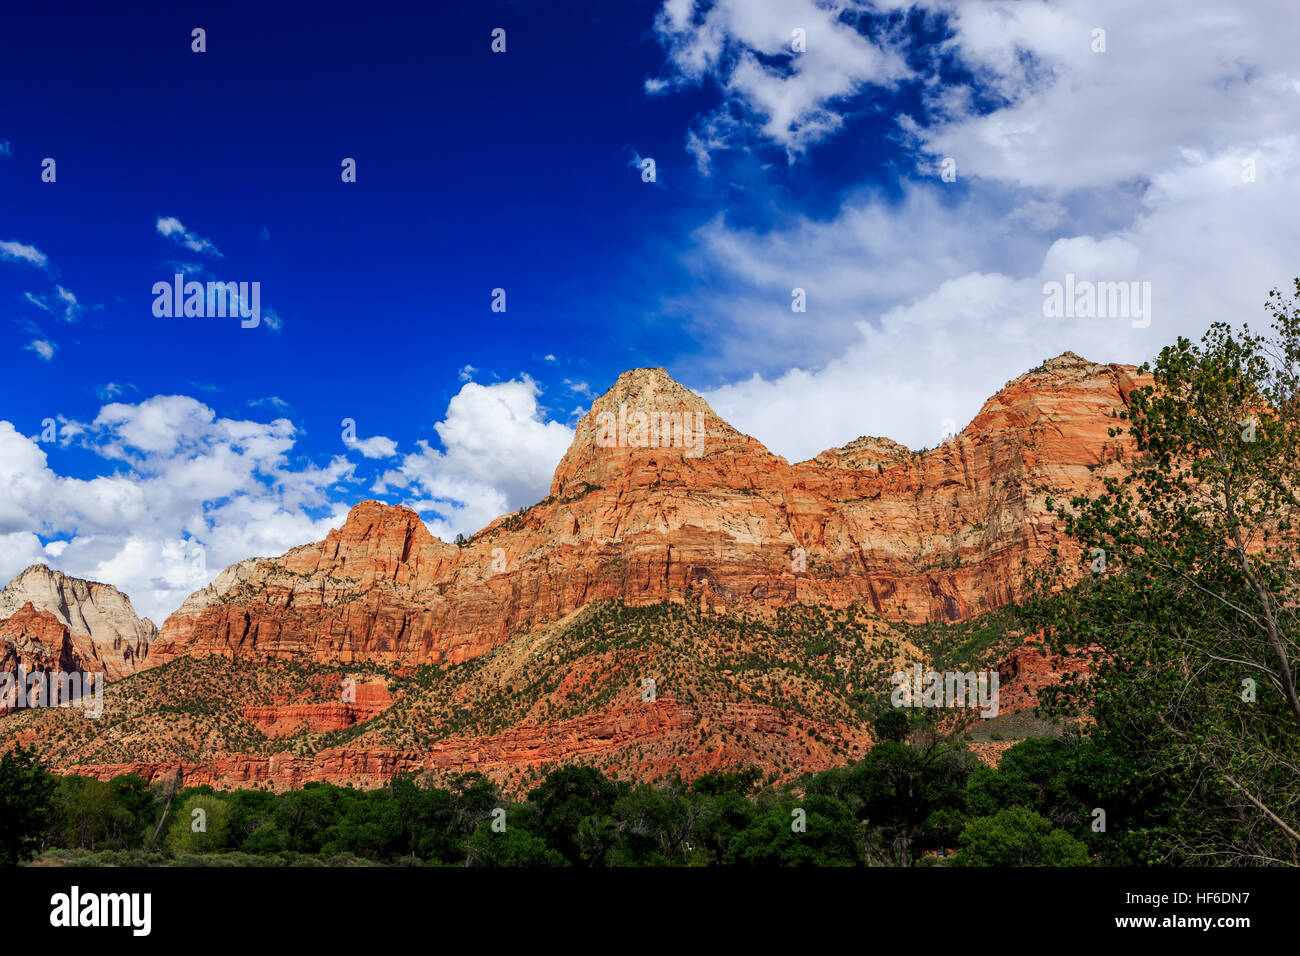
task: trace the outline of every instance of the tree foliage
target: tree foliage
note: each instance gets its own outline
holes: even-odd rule
[[[1136,793],[1172,783],[1188,795],[1181,808],[1156,811],[1152,834],[1165,858],[1181,863],[1300,863],[1300,708],[1295,685],[1298,659],[1296,503],[1300,471],[1300,285],[1292,299],[1270,294],[1273,334],[1266,336],[1216,323],[1198,345],[1181,338],[1147,368],[1154,381],[1131,392],[1127,424],[1118,422],[1111,435],[1132,437],[1138,456],[1123,476],[1106,478],[1101,493],[1050,504],[1063,518],[1090,569],[1083,585],[1027,605],[1030,621],[1047,629],[1058,646],[1093,649],[1098,673],[1048,695],[1052,708],[1062,712],[1088,707],[1096,723],[1097,754],[1109,754],[1109,767],[1128,765],[1115,784]]]

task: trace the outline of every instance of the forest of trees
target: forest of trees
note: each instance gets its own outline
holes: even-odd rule
[[[284,793],[186,788],[174,793],[132,775],[106,781],[48,774],[31,751],[13,750],[0,759],[0,852],[9,864],[39,856],[45,861],[83,864],[577,866],[1127,865],[1163,862],[1150,849],[1170,844],[1165,835],[1177,794],[1136,790],[1117,802],[1095,785],[1129,775],[1122,762],[1077,737],[1030,739],[1009,749],[996,770],[978,761],[963,745],[898,725],[895,711],[879,722],[883,739],[863,761],[778,787],[762,786],[757,768],[709,774],[690,782],[630,785],[584,765],[556,768],[519,803],[503,799],[489,779],[469,774],[443,787],[428,786],[406,775],[369,792],[319,783]],[[1094,808],[1109,807],[1104,827],[1098,827]]]

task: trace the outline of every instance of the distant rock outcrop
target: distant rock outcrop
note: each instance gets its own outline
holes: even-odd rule
[[[0,594],[0,619],[9,618],[29,603],[37,611],[46,612],[68,631],[74,656],[81,670],[103,672],[108,680],[114,680],[167,659],[167,655],[154,652],[150,647],[159,630],[151,620],[137,616],[128,597],[113,586],[71,577],[38,563],[29,567],[12,580]]]

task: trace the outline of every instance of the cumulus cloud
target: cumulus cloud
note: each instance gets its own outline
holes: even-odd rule
[[[699,229],[685,258],[706,282],[667,306],[694,319],[705,350],[686,363],[694,381],[730,381],[705,393],[718,412],[789,458],[801,459],[864,434],[887,435],[919,448],[937,444],[945,418],[964,425],[1002,383],[1068,348],[1096,361],[1141,362],[1181,334],[1196,337],[1214,320],[1259,322],[1266,292],[1296,276],[1300,198],[1300,77],[1288,39],[1300,17],[1283,3],[1228,7],[1208,2],[1181,4],[1176,19],[1162,5],[1109,2],[1038,4],[936,0],[917,5],[944,19],[948,38],[934,57],[966,66],[972,79],[964,84],[925,75],[922,112],[898,118],[902,144],[916,164],[896,196],[849,190],[836,216],[814,220],[794,212],[764,230],[738,228],[721,216]],[[1151,325],[1142,329],[1126,319],[1047,319],[1043,286],[1072,274],[1081,279],[1151,283]],[[707,16],[683,49],[720,50],[742,38],[720,34]],[[959,181],[945,184],[935,173],[943,157],[955,159]],[[716,71],[724,57],[699,53],[698,69]],[[806,291],[807,313],[791,311],[791,290]],[[1106,53],[1093,53],[1093,28],[1106,28]],[[786,5],[754,2],[772,17]]]
[[[90,422],[60,418],[57,442],[42,442],[46,434],[22,435],[11,422],[0,420],[0,585],[33,562],[43,562],[73,575],[114,584],[130,595],[138,611],[160,622],[192,592],[206,585],[222,568],[250,557],[279,555],[295,546],[322,539],[361,497],[359,465],[340,454],[319,465],[294,452],[301,433],[287,417],[261,421],[221,417],[203,402],[185,395],[158,395],[136,402],[109,401]],[[537,384],[527,378],[485,386],[468,382],[450,402],[444,420],[435,425],[443,450],[421,441],[418,452],[398,459],[376,482],[372,493],[386,494],[430,517],[430,530],[449,541],[458,532],[471,533],[501,514],[544,498],[553,469],[572,440],[573,430],[547,420]],[[98,458],[100,466],[91,477],[73,477],[52,466],[49,455],[70,444]],[[378,435],[348,444],[366,459],[396,458],[399,448],[394,440]],[[121,386],[104,387],[104,395],[121,394]],[[278,399],[248,403],[276,407]]]
[[[345,439],[345,444],[349,449],[357,451],[364,457],[370,459],[381,459],[394,457],[397,453],[397,445],[395,441],[385,436],[377,435],[363,440],[353,439],[349,441]]]
[[[874,85],[893,85],[911,74],[900,52],[871,38],[858,26],[876,13],[872,5],[858,2],[818,2],[814,0],[718,0],[709,4],[692,0],[667,0],[655,19],[655,32],[667,55],[664,74],[646,81],[647,92],[661,93],[713,79],[723,91],[723,103],[703,118],[689,132],[688,146],[701,172],[708,173],[710,153],[743,140],[748,130],[784,148],[791,159],[842,127],[841,102]]]
[[[170,238],[179,245],[192,251],[210,255],[222,258],[222,254],[211,240],[201,237],[185,228],[182,222],[174,217],[159,217],[156,222],[156,229],[162,235]]]
[[[24,262],[43,268],[48,264],[48,257],[34,246],[22,243],[17,240],[0,241],[0,260]]]
[[[540,388],[529,376],[522,378],[485,386],[469,381],[449,403],[445,418],[435,426],[444,449],[439,451],[423,440],[417,443],[420,450],[404,457],[399,466],[384,473],[374,489],[381,493],[390,488],[403,488],[420,497],[418,508],[439,514],[429,527],[446,540],[458,533],[470,534],[500,515],[536,502],[547,494],[554,469],[573,440],[574,430],[547,418],[539,402]]]
[[[130,595],[139,612],[161,620],[194,590],[207,584],[222,567],[252,556],[281,554],[290,547],[320,538],[346,514],[348,503],[337,502],[331,490],[352,477],[353,466],[340,456],[321,466],[291,463],[288,456],[298,433],[287,419],[262,422],[221,418],[205,405],[187,396],[157,396],[135,404],[107,403],[92,422],[69,422],[61,431],[105,461],[104,474],[84,479],[61,474],[51,467],[40,438],[21,435],[10,422],[0,420],[0,540],[13,546],[0,548],[0,576],[6,579],[37,559],[75,575],[114,584]]]
[[[34,339],[25,348],[36,353],[39,357],[48,362],[53,358],[57,346],[48,340]]]
[[[1057,190],[1147,181],[1182,160],[1185,148],[1244,158],[1280,131],[1293,131],[1300,100],[1292,39],[1297,18],[1295,5],[1282,0],[1230,6],[1207,0],[1170,5],[1129,3],[1125,0],[1065,0],[1050,4],[935,0],[925,5],[946,17],[952,36],[944,46],[971,69],[981,87],[1007,104],[991,112],[972,109],[970,89],[933,84],[927,98],[939,121],[912,132],[928,154],[952,156],[967,174]]]

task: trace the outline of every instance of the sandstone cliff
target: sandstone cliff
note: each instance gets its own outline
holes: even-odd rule
[[[10,681],[0,693],[0,715],[19,708],[20,694],[25,701],[28,676],[67,673],[80,669],[80,662],[74,650],[67,628],[48,612],[37,610],[28,602],[0,623],[0,673],[10,674]]]
[[[110,675],[170,662],[108,688],[103,722],[35,711],[6,719],[10,740],[39,743],[57,768],[101,776],[130,771],[152,779],[182,770],[186,782],[283,788],[318,779],[372,787],[405,770],[439,775],[478,769],[517,789],[549,765],[580,760],[638,780],[752,763],[782,780],[859,757],[871,746],[870,719],[894,669],[927,660],[927,642],[980,623],[1020,595],[1028,572],[1065,541],[1044,500],[1092,490],[1103,476],[1120,473],[1132,446],[1107,436],[1140,380],[1133,367],[1092,364],[1068,352],[1005,385],[958,436],[920,453],[883,438],[864,437],[794,465],[734,429],[660,368],[627,371],[584,417],[543,502],[492,522],[459,547],[435,539],[414,511],[373,501],[356,504],[341,528],[276,558],[252,558],[227,568],[168,619],[155,640],[106,642],[104,622],[82,610],[104,585],[49,586],[40,641],[17,652],[35,658],[58,643],[51,626],[66,622],[75,654],[78,628],[101,635],[89,648]],[[1022,650],[1003,660],[1003,714],[1033,706],[1042,687],[1084,662]],[[369,675],[355,701],[339,701],[336,684],[351,669]],[[54,573],[29,568],[27,594]],[[656,680],[657,698],[641,699],[645,678]]]
[[[151,653],[151,645],[159,631],[151,620],[137,617],[128,597],[113,586],[71,577],[42,565],[32,565],[14,578],[0,594],[0,619],[9,617],[30,603],[36,610],[46,612],[69,632],[72,650],[78,670],[103,672],[110,681],[166,660],[168,655]]]
[[[549,497],[531,508],[498,519],[459,547],[436,540],[413,511],[370,501],[356,505],[341,529],[277,558],[247,561],[228,569],[165,622],[159,644],[168,653],[306,656],[316,660],[368,660],[406,663],[463,661],[595,600],[618,599],[634,604],[700,599],[718,606],[861,605],[890,620],[957,621],[1015,600],[1028,570],[1063,540],[1044,504],[1047,495],[1081,492],[1118,467],[1127,446],[1106,436],[1138,378],[1133,367],[1092,364],[1069,352],[1012,381],[988,402],[961,435],[920,454],[884,439],[862,438],[793,466],[722,421],[708,405],[657,368],[627,371],[578,424],[574,442],[556,470]]]

